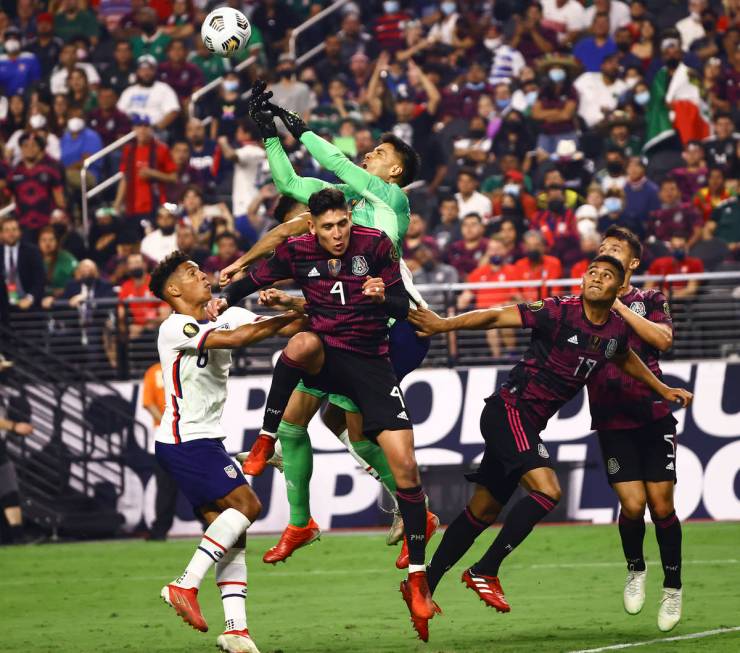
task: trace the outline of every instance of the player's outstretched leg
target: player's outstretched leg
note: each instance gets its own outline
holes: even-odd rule
[[[245,540],[243,536],[224,556],[215,566],[215,579],[221,595],[225,619],[225,630],[217,639],[217,648],[226,653],[260,653],[248,632],[246,610],[247,584],[247,569],[245,555]]]
[[[323,347],[320,339],[315,334],[308,332],[301,332],[291,338],[276,363],[272,382],[267,399],[262,429],[242,467],[244,473],[253,476],[261,475],[274,452],[274,446],[279,426],[289,400],[298,382],[304,374],[317,374],[323,364]]]
[[[644,515],[647,498],[644,481],[626,481],[611,484],[620,500],[620,512],[618,520],[618,528],[625,559],[627,563],[627,574],[623,594],[623,603],[625,611],[629,614],[638,614],[642,609],[645,601],[647,569],[644,557],[643,546],[645,531]]]
[[[674,481],[647,483],[648,501],[656,530],[656,538],[658,543],[664,574],[663,589],[657,621],[659,629],[664,632],[670,631],[679,623],[682,613],[682,583],[681,579],[682,533],[680,521],[675,512],[673,501]]]
[[[277,544],[268,550],[263,557],[263,562],[274,564],[285,560],[292,555],[294,551],[319,539],[320,535],[318,524],[311,518],[309,486],[313,467],[313,459],[311,443],[306,427],[282,421],[277,432],[283,448],[284,472],[290,511],[290,521]]]
[[[488,605],[502,611],[510,609],[503,595],[498,577],[500,564],[531,532],[536,524],[555,508],[560,498],[561,493],[557,477],[550,467],[541,467],[529,471],[523,475],[522,481],[529,489],[529,494],[521,499],[512,507],[505,520],[501,530],[491,546],[479,561],[463,574],[462,581]]]

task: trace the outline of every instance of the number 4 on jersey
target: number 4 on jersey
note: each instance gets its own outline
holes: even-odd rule
[[[340,302],[342,305],[346,305],[344,290],[343,286],[343,282],[339,281],[336,281],[330,290],[330,294],[334,294],[339,296]]]

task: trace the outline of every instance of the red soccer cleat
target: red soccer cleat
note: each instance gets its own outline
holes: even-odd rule
[[[427,520],[426,527],[426,543],[427,545],[439,526],[440,520],[434,513],[427,511],[426,516]],[[404,536],[401,550],[395,564],[398,569],[406,569],[409,565],[409,555],[406,537]]]
[[[508,613],[511,609],[506,599],[498,577],[493,577],[474,574],[471,569],[467,569],[462,574],[461,581],[469,588],[475,592],[484,603],[502,613]]]
[[[429,618],[414,615],[412,592],[411,576],[416,576],[416,574],[422,574],[425,572],[416,572],[410,575],[409,579],[401,582],[400,589],[403,598],[406,603],[410,613],[412,625],[417,633],[420,640],[427,642],[429,637],[429,630],[428,626]],[[441,614],[442,612],[438,605],[432,599],[433,612],[432,617],[436,614]],[[424,584],[429,592],[424,573]]]
[[[260,434],[255,441],[246,459],[242,464],[242,470],[245,475],[258,476],[262,474],[267,464],[267,461],[273,456],[275,447],[275,438],[264,434]]]
[[[182,618],[185,623],[202,632],[208,632],[208,626],[201,612],[197,598],[198,588],[183,588],[173,584],[169,584],[161,589],[161,598],[174,609],[177,614]]]
[[[321,532],[317,523],[310,517],[308,524],[304,527],[299,527],[288,525],[284,531],[278,543],[267,551],[263,557],[263,562],[266,563],[276,564],[277,562],[284,561],[294,553],[299,548],[306,546],[320,539]]]

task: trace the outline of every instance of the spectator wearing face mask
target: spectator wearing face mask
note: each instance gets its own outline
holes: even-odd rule
[[[54,229],[50,224],[39,231],[38,246],[42,256],[46,273],[45,296],[41,303],[43,308],[49,309],[55,298],[61,296],[67,284],[73,275],[78,263],[72,254],[61,248],[60,244]]]
[[[597,228],[600,233],[604,233],[611,226],[622,226],[628,228],[640,237],[643,237],[645,233],[645,224],[644,215],[631,215],[626,213],[625,208],[625,192],[619,189],[615,188],[609,190],[606,194],[603,207],[605,212],[599,219],[597,224]]]
[[[514,263],[511,270],[513,279],[525,281],[543,281],[562,278],[562,264],[556,257],[545,254],[546,244],[543,234],[535,230],[529,230],[524,235],[522,241],[523,256]],[[529,287],[523,287],[516,289],[516,295],[517,301],[531,302],[546,297],[560,294],[560,288],[547,287],[543,286]]]
[[[137,83],[125,89],[118,102],[117,107],[131,118],[135,115],[145,117],[154,128],[161,131],[167,129],[178,116],[180,109],[180,103],[174,90],[168,84],[155,80],[157,61],[152,55],[143,55],[137,61]]]
[[[148,6],[143,6],[136,12],[136,22],[140,30],[139,34],[134,36],[130,39],[134,58],[138,60],[143,56],[148,55],[153,57],[157,63],[165,60],[167,48],[172,39],[158,24],[159,20],[156,11],[152,8]]]
[[[584,156],[584,153],[579,150],[575,141],[567,140],[561,140],[558,144],[556,151],[551,157],[554,162],[555,169],[560,173],[562,181],[559,181],[566,189],[580,196],[584,195],[593,175],[593,162]]]
[[[537,148],[551,154],[556,151],[558,143],[562,140],[571,140],[577,142],[578,136],[576,132],[576,112],[578,104],[578,94],[569,81],[565,66],[553,59],[545,67],[547,79],[539,91],[531,112],[531,118],[539,122]]]
[[[77,260],[81,260],[87,256],[87,248],[83,239],[79,232],[73,228],[72,222],[67,212],[61,209],[54,209],[51,214],[49,224],[54,228],[55,234],[62,248],[72,254]]]
[[[627,180],[625,167],[626,163],[626,158],[624,152],[620,149],[616,147],[610,147],[606,152],[604,168],[596,173],[595,180],[601,185],[603,190],[606,192],[613,188],[622,190]]]
[[[580,258],[570,269],[569,277],[576,279],[580,279],[578,283],[573,285],[571,289],[571,294],[576,295],[580,295],[583,289],[580,281],[585,273],[592,260],[598,255],[601,239],[599,233],[593,231],[581,235],[579,246]]]
[[[28,50],[36,56],[39,62],[41,75],[45,78],[49,76],[59,58],[60,53],[64,43],[62,39],[54,35],[53,30],[53,17],[51,13],[47,12],[39,13],[35,18],[36,28],[36,35],[29,43]]]
[[[217,93],[212,93],[205,97],[213,98],[205,105],[205,114],[212,118],[210,129],[210,138],[215,139],[221,136],[225,136],[231,140],[235,137],[236,131],[240,120],[247,115],[247,109],[246,100],[241,99],[241,85],[238,74],[233,72],[227,72],[224,77]]]
[[[661,275],[699,273],[704,272],[704,267],[701,260],[687,255],[688,242],[685,236],[681,234],[674,234],[670,240],[670,255],[655,259],[650,266],[648,271],[648,275]],[[699,281],[695,280],[688,281],[673,281],[660,284],[664,293],[669,294],[673,298],[690,298],[697,294],[699,287]],[[645,284],[646,289],[658,286],[658,282],[650,281]]]
[[[671,175],[676,181],[680,189],[682,201],[687,202],[692,200],[701,187],[706,186],[708,169],[704,161],[704,150],[700,142],[695,140],[687,143],[682,153],[682,157],[686,165],[683,167],[675,168],[671,171]]]
[[[136,339],[143,336],[145,332],[153,332],[164,318],[167,311],[166,305],[155,297],[149,288],[150,277],[147,271],[146,261],[142,255],[133,253],[126,258],[127,279],[121,284],[118,296],[119,301],[118,310],[119,325],[123,327],[128,324],[128,334],[131,339]],[[126,299],[138,299],[149,298],[152,300],[145,302],[137,301],[126,303]]]
[[[405,11],[401,9],[401,3],[397,0],[385,0],[382,4],[383,13],[375,19],[372,28],[373,34],[380,50],[392,53],[404,48],[404,25],[413,18]]]
[[[579,95],[579,104],[578,113],[590,129],[603,122],[613,110],[617,108],[619,99],[628,89],[627,83],[619,78],[619,69],[618,56],[615,52],[605,56],[602,61],[598,72],[585,72],[574,81],[574,85]]]
[[[531,221],[531,227],[538,230],[544,236],[547,246],[552,254],[557,257],[566,265],[572,264],[574,256],[577,256],[578,231],[574,211],[566,207],[563,186],[558,184],[552,184],[546,188],[547,200],[547,208],[536,212]]]
[[[60,139],[53,133],[49,131],[47,119],[42,113],[34,113],[29,117],[26,129],[19,129],[14,132],[8,140],[5,146],[6,157],[14,166],[22,159],[21,152],[20,140],[23,135],[29,133],[34,136],[40,137],[46,144],[44,152],[47,157],[57,161],[60,159],[61,155]]]
[[[506,248],[500,238],[494,237],[489,239],[485,255],[481,258],[479,266],[467,276],[466,281],[470,283],[495,282],[511,281],[513,277],[511,266],[506,263]],[[482,289],[466,290],[458,297],[457,306],[458,310],[465,310],[472,306],[477,309],[484,309],[509,304],[514,301],[514,288],[480,288]]]
[[[94,305],[96,299],[106,299],[115,298],[116,294],[112,285],[107,281],[101,278],[97,265],[90,259],[83,259],[78,265],[74,274],[74,278],[67,283],[59,300],[61,304],[71,308],[78,308],[84,301]]]
[[[140,250],[142,255],[149,261],[154,264],[158,263],[168,255],[177,249],[177,236],[175,232],[177,221],[177,208],[174,204],[165,203],[158,209],[156,219],[156,229],[153,230],[142,239]]]
[[[527,192],[524,183],[524,175],[518,170],[509,170],[503,176],[504,184],[501,188],[501,194],[497,194],[493,201],[493,215],[499,215],[503,218],[511,218],[521,223],[523,218],[532,219],[537,210],[537,202],[533,195]],[[506,200],[507,195],[515,200],[510,204]]]
[[[71,108],[68,115],[67,128],[61,139],[61,162],[64,167],[68,187],[74,191],[80,188],[83,162],[88,157],[98,152],[103,146],[101,138],[96,131],[86,126],[82,109],[76,108]],[[91,188],[100,176],[102,161],[96,161],[87,170],[87,187]]]
[[[35,54],[21,50],[21,40],[20,31],[14,27],[10,27],[5,30],[3,46],[5,55],[0,56],[0,90],[7,97],[18,94],[23,94],[31,89],[34,84],[41,78],[41,67]]]

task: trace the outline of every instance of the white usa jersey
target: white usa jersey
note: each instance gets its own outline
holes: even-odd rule
[[[214,322],[207,321],[199,322],[194,318],[183,314],[173,313],[161,324],[158,337],[158,348],[164,381],[165,401],[165,410],[155,437],[156,441],[171,444],[206,438],[221,439],[225,437],[220,421],[226,398],[228,376],[232,358],[230,349],[203,349],[207,334],[217,329],[232,330],[260,319],[256,314],[239,307],[230,307]]]

